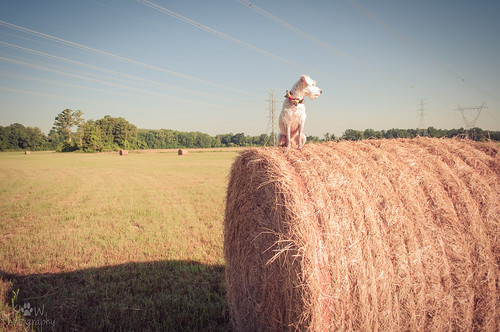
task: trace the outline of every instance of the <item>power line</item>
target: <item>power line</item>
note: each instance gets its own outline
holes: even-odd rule
[[[211,81],[209,81],[192,76],[170,70],[141,62],[136,60],[131,59],[108,52],[100,50],[50,35],[20,26],[1,20],[0,19],[0,24],[11,29],[23,32],[69,46],[115,59],[126,63],[143,67],[151,70],[175,76],[185,79],[199,82],[205,84],[238,92],[246,95],[259,96],[244,90],[238,89]]]
[[[483,102],[483,104],[479,106],[463,107],[459,105],[457,109],[456,110],[460,111],[466,127],[466,129],[470,129],[475,127],[481,113],[483,109],[487,109],[489,107],[485,107],[485,102]],[[467,110],[468,111],[473,113],[472,118],[469,119],[466,115]]]
[[[217,30],[200,23],[187,17],[181,15],[166,8],[147,0],[137,0],[138,2],[150,7],[158,11],[168,15],[188,24],[192,25],[200,29],[210,33],[246,48],[257,52],[293,66],[299,68],[304,69],[310,72],[315,72],[315,70],[302,65],[255,46],[242,41],[236,38]]]
[[[73,98],[65,96],[50,94],[46,93],[27,90],[8,88],[10,87],[0,86],[0,90],[16,93],[20,93],[30,95],[40,96],[54,99],[53,98],[72,101],[72,102],[83,103],[90,103],[107,107],[112,105],[123,107],[131,106],[127,104],[115,102],[107,102],[95,101],[91,99],[85,99]],[[164,108],[157,108],[147,107],[151,110],[160,111]]]
[[[489,92],[466,79],[461,75],[448,67],[426,52],[421,48],[412,42],[406,37],[397,31],[382,20],[376,15],[360,4],[355,0],[348,0],[350,3],[372,20],[397,38],[411,48],[412,50],[426,58],[435,65],[443,70],[460,81],[466,83],[471,87],[496,100],[500,102],[500,99]]]
[[[269,106],[268,108],[269,112],[267,129],[266,130],[266,135],[270,130],[270,134],[265,144],[266,146],[270,141],[272,146],[276,146],[277,144],[277,135],[275,131],[277,127],[276,126],[276,122],[277,106],[278,102],[275,98],[275,93],[273,90],[269,90],[269,99],[265,100],[269,102]]]
[[[426,128],[425,117],[424,119],[425,113],[425,101],[422,99],[419,105],[419,109],[417,110],[419,118],[419,122],[417,130],[418,129],[424,129]]]
[[[196,21],[172,11],[166,8],[147,0],[135,0],[158,11],[168,15],[188,24],[192,25],[200,29],[215,35],[238,45],[254,51],[284,63],[306,71],[312,73],[323,76],[336,81],[345,86],[357,89],[366,93],[376,95],[390,100],[392,97],[383,95],[366,89],[332,76],[328,75],[323,71],[319,71],[305,66],[282,57],[273,53],[257,47],[217,30],[202,24]],[[350,55],[344,53],[346,57]]]
[[[204,102],[200,102],[193,100],[170,95],[164,94],[123,85],[105,81],[81,75],[66,72],[46,67],[44,67],[28,63],[18,60],[2,57],[0,55],[0,61],[3,61],[20,65],[27,67],[54,73],[71,77],[85,80],[99,83],[120,88],[122,89],[126,89],[147,94],[156,95],[161,97],[166,98],[177,100],[182,102],[196,104],[206,106],[219,107],[223,107],[222,105],[212,104]],[[106,92],[105,90],[102,91]]]
[[[318,38],[279,18],[250,2],[246,0],[235,0],[246,7],[255,11],[263,16],[280,25],[313,42],[323,47],[328,49],[354,63],[362,66],[369,70],[394,81],[400,85],[410,89],[417,89],[415,85],[405,82],[386,72],[361,60],[358,58],[349,54]]]
[[[240,104],[249,104],[239,100],[222,97],[203,92],[171,85],[165,83],[144,78],[112,70],[105,68],[99,67],[78,61],[42,52],[5,42],[0,41],[0,45],[32,54],[49,58],[57,61],[81,66],[96,71],[117,76],[121,78],[115,78],[107,76],[105,77],[111,80],[129,83],[133,83],[135,85],[138,83],[150,87],[156,88],[161,87],[169,90],[173,89],[187,93],[198,95],[204,98],[211,98],[223,101],[227,101]],[[123,79],[128,77],[130,80]]]

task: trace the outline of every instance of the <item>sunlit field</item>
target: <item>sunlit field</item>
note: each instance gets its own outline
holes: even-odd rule
[[[7,329],[20,330],[30,323],[35,329],[52,330],[106,330],[113,329],[138,330],[229,330],[229,319],[224,296],[223,221],[225,191],[230,165],[238,152],[234,151],[192,152],[182,157],[174,153],[130,153],[127,157],[116,154],[85,154],[40,152],[27,155],[23,153],[0,153],[0,289],[2,297],[0,302],[1,326]]]

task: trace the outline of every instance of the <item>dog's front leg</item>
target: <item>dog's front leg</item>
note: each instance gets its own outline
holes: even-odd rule
[[[291,142],[291,130],[289,125],[287,125],[286,128],[286,146],[285,153],[289,151],[290,150]]]
[[[303,124],[300,124],[298,130],[298,135],[297,139],[298,143],[298,149],[301,150],[302,150],[305,143],[305,140],[303,139],[305,135],[303,133]]]

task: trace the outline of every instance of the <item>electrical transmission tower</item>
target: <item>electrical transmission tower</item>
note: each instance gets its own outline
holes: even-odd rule
[[[425,101],[423,100],[422,99],[419,105],[419,109],[417,110],[419,117],[419,123],[417,129],[426,129],[426,125],[424,117],[425,113]]]
[[[269,90],[269,99],[265,100],[269,102],[269,106],[268,108],[269,112],[267,129],[266,130],[266,134],[270,132],[268,139],[268,141],[264,144],[266,145],[270,142],[272,146],[276,146],[277,144],[277,135],[275,131],[276,129],[276,117],[278,106],[278,102],[275,98],[275,93],[273,90]]]
[[[459,105],[457,109],[456,110],[460,111],[461,114],[465,124],[467,130],[468,130],[475,127],[482,110],[487,108],[489,108],[484,106],[485,102],[483,102],[483,104],[479,106],[473,107],[463,107]],[[469,119],[466,115],[466,111],[472,112],[473,114],[471,119]]]

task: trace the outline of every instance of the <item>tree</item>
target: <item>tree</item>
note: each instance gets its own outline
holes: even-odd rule
[[[434,128],[435,127],[428,127],[427,131],[429,136],[433,138],[437,138],[444,137],[445,135],[443,130]]]
[[[48,141],[47,138],[41,130],[40,128],[36,127],[25,127],[28,138],[28,147],[32,150],[43,150],[46,146]]]
[[[77,128],[76,137],[80,147],[81,147],[82,143],[83,131],[82,127],[85,123],[85,121],[82,116],[83,116],[83,112],[79,110],[78,110],[74,112],[75,127],[76,126]]]
[[[10,128],[9,139],[12,145],[13,146],[21,149],[25,149],[27,148],[29,144],[29,140],[28,135],[26,131],[26,129],[22,124],[16,123],[9,126]]]
[[[55,117],[54,127],[53,128],[58,132],[63,134],[65,141],[68,145],[71,144],[71,139],[72,131],[73,127],[77,126],[81,126],[83,122],[82,116],[83,114],[80,110],[74,111],[70,109],[65,109],[59,114]]]
[[[38,127],[25,127],[23,124],[15,123],[5,127],[0,126],[0,151],[11,150],[33,150],[31,151],[42,150],[48,148],[48,140],[47,138]]]
[[[336,139],[335,134],[331,134],[328,132],[324,134],[324,139],[322,140],[327,141],[334,141]]]
[[[347,129],[344,133],[341,139],[346,140],[350,140],[355,141],[364,139],[363,138],[363,132],[361,131],[356,130],[352,129]]]
[[[406,130],[394,128],[391,129],[390,129],[385,133],[385,137],[388,138],[408,138],[410,137],[410,133]]]
[[[231,142],[231,139],[233,135],[234,134],[230,133],[228,134],[222,134],[217,136],[221,142],[222,145],[227,147],[234,143]]]
[[[212,147],[212,141],[211,136],[210,136],[207,134],[199,132],[196,132],[195,141],[194,143],[196,147],[203,148],[208,148]]]
[[[8,127],[6,127],[0,126],[0,151],[4,151],[9,149],[10,145],[9,139],[8,136]]]
[[[273,143],[270,136],[266,134],[262,134],[258,137],[257,144],[258,145],[263,146],[267,144],[270,146]]]
[[[365,129],[365,131],[363,133],[363,138],[366,139],[370,139],[377,138],[377,134],[376,134],[375,130],[371,129]]]
[[[306,138],[306,142],[313,143],[317,143],[321,142],[321,141],[318,136],[307,136]]]
[[[98,152],[103,151],[104,147],[101,136],[101,133],[98,126],[97,126],[95,121],[89,119],[82,127],[82,138],[81,149],[86,152]]]
[[[57,151],[61,151],[63,149],[64,141],[64,135],[54,129],[49,130],[48,138],[48,149]]]
[[[232,143],[237,146],[245,146],[246,144],[246,138],[244,134],[245,133],[238,133],[234,135],[231,140]]]
[[[102,141],[104,146],[104,150],[114,150],[135,148],[137,140],[137,127],[131,124],[123,118],[115,118],[107,115],[102,119],[97,120],[95,124],[99,128]]]

